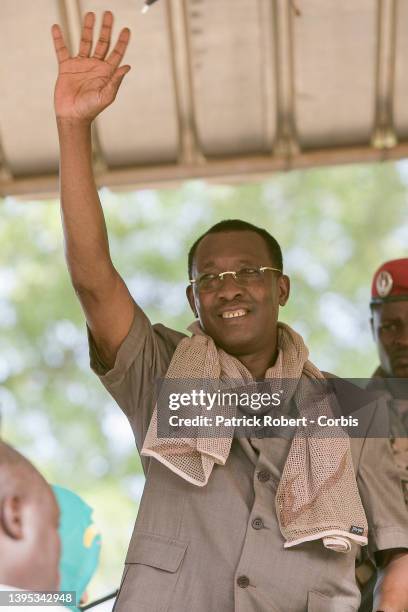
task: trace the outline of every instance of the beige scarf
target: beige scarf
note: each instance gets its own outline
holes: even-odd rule
[[[359,494],[352,462],[349,439],[342,428],[330,428],[330,436],[316,425],[297,431],[292,442],[276,494],[276,510],[281,532],[285,539],[284,547],[291,547],[307,541],[322,539],[325,547],[340,552],[346,552],[351,549],[351,540],[363,545],[367,544],[367,521]],[[188,482],[198,486],[206,485],[215,464],[225,465],[230,451],[233,433],[224,438],[214,437],[159,438],[157,432],[157,405],[150,423],[141,454],[155,458]],[[270,379],[274,386],[280,381],[292,381],[292,389],[285,388],[285,402],[293,397],[300,415],[316,422],[319,415],[334,416],[327,395],[309,402],[308,384],[299,384],[300,379],[312,382],[325,377],[308,359],[308,351],[301,336],[285,324],[278,323],[278,357],[274,366],[267,370],[264,380]],[[194,336],[182,340],[177,347],[166,374],[166,379],[217,381],[241,381],[245,386],[254,382],[252,376],[241,362],[216,346],[213,340],[203,332],[196,321],[189,328]]]

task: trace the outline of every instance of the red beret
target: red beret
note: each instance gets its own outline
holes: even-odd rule
[[[371,291],[371,304],[380,304],[386,302],[402,300],[408,300],[408,258],[402,258],[384,263],[374,274]]]

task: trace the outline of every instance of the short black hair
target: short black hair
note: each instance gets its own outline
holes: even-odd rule
[[[251,231],[256,233],[263,238],[267,246],[273,262],[276,267],[283,271],[283,259],[281,247],[277,241],[269,232],[250,223],[239,219],[226,219],[214,225],[210,228],[195,241],[189,251],[188,258],[188,270],[189,278],[191,278],[194,258],[199,244],[203,238],[210,234],[237,231]]]

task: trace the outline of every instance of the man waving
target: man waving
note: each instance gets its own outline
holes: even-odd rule
[[[85,16],[79,55],[70,58],[58,26],[52,28],[60,69],[54,97],[61,145],[61,201],[67,260],[72,282],[84,310],[89,330],[91,365],[130,421],[146,475],[146,484],[128,554],[116,610],[145,612],[343,612],[357,610],[360,596],[354,577],[354,566],[360,547],[368,542],[370,554],[385,570],[384,580],[377,599],[377,609],[396,612],[408,607],[407,562],[408,536],[404,504],[397,479],[391,477],[395,469],[388,440],[369,438],[381,408],[375,408],[365,430],[368,437],[349,440],[339,428],[336,438],[302,435],[299,430],[278,438],[265,437],[262,431],[240,438],[210,436],[206,437],[162,438],[157,431],[158,408],[154,401],[154,383],[158,378],[220,381],[254,387],[257,381],[272,387],[281,384],[288,390],[284,413],[307,419],[311,415],[302,384],[324,380],[321,371],[308,360],[308,350],[299,334],[277,319],[289,296],[289,279],[284,273],[280,244],[265,230],[239,220],[222,221],[197,239],[189,253],[187,298],[197,321],[190,327],[191,337],[161,325],[153,325],[134,302],[110,258],[106,228],[92,173],[90,129],[92,120],[115,98],[120,82],[130,67],[120,65],[129,39],[128,29],[122,30],[112,53],[109,49],[113,15],[104,14],[100,37],[93,52],[93,14]],[[319,407],[329,419],[332,409],[323,397]]]

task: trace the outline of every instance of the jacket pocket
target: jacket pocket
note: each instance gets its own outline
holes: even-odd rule
[[[173,592],[178,580],[180,568],[188,546],[187,542],[152,533],[136,531],[131,541],[125,562],[127,570],[122,586],[118,595],[115,612],[131,612],[147,609],[151,612],[166,612],[170,605]]]
[[[357,608],[350,604],[341,602],[338,598],[332,598],[316,591],[308,591],[308,603],[307,612],[356,612]]]

